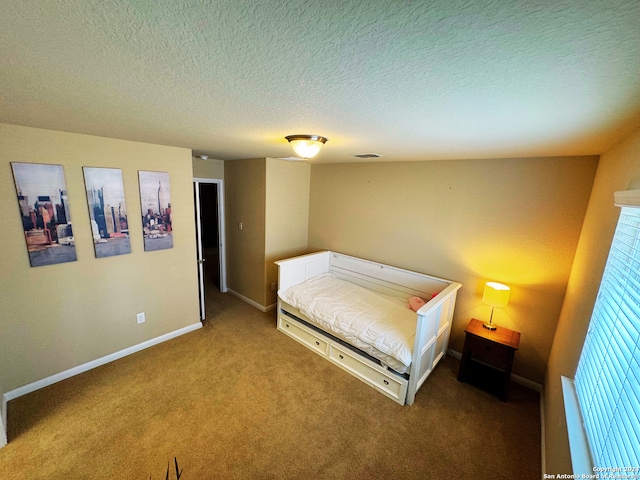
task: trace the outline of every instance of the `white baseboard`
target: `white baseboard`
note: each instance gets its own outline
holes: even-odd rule
[[[276,307],[276,303],[269,305],[265,307],[245,296],[233,290],[228,288],[227,292],[247,303],[252,306],[266,313],[272,310]]]
[[[513,382],[533,390],[538,392],[542,392],[543,388],[541,384],[512,373],[511,375],[511,379]],[[462,355],[461,353],[451,349],[447,349],[447,354],[459,360],[461,359]]]
[[[533,390],[541,394],[543,390],[543,385],[528,379],[512,373],[511,378],[513,382]]]
[[[459,360],[461,359],[461,353],[451,349],[447,349],[447,355],[451,356]]]
[[[199,322],[183,328],[146,341],[141,343],[91,361],[45,378],[10,391],[4,394],[5,401],[9,401],[71,377],[90,370],[129,355],[174,338],[198,329],[202,327],[202,323]]]

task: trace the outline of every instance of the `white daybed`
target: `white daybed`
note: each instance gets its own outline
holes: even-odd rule
[[[329,251],[325,251],[275,262],[279,268],[279,280],[277,328],[283,332],[400,404],[413,404],[416,393],[440,359],[446,355],[457,291],[461,287],[459,283]],[[353,331],[357,322],[352,319],[361,316],[358,310],[351,309],[349,299],[353,299],[353,304],[369,305],[388,304],[394,320],[381,326],[365,327],[366,336]],[[422,297],[427,303],[415,312],[408,307],[408,299],[413,296]],[[381,332],[386,339],[369,341],[373,335],[371,331]],[[341,299],[328,296],[326,288],[333,289]],[[307,292],[319,292],[322,302]],[[337,324],[328,323],[327,316],[337,320]]]

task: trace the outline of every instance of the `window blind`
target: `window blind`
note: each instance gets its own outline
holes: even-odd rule
[[[575,386],[594,465],[599,468],[607,469],[640,467],[640,237],[640,208],[623,206],[613,240],[575,377]]]

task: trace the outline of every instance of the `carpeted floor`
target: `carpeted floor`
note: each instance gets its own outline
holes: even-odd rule
[[[166,479],[176,479],[175,458],[183,480],[218,479],[540,479],[541,473],[539,395],[513,383],[508,404],[489,394],[456,380],[458,360],[447,356],[420,390],[412,407],[400,406],[276,330],[274,311],[265,314],[231,296],[212,292],[204,328],[8,402],[9,444],[0,450],[0,479]]]

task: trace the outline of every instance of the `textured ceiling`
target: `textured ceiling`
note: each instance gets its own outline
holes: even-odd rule
[[[217,159],[291,156],[285,134],[312,133],[330,138],[314,162],[359,162],[351,154],[378,152],[384,161],[600,154],[640,123],[640,0],[548,0],[425,1],[357,0],[347,1],[211,0],[3,0],[0,4],[0,122],[190,148]]]

